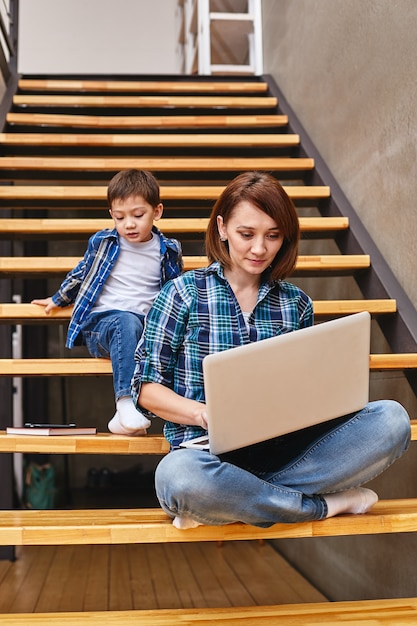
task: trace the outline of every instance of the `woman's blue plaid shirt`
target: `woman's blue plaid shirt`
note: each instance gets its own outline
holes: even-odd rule
[[[206,268],[187,272],[166,284],[157,297],[147,317],[145,331],[135,353],[136,367],[132,383],[134,399],[137,403],[141,382],[161,383],[183,396],[201,402],[205,402],[202,367],[202,360],[206,355],[302,328],[313,325],[313,309],[311,299],[295,285],[282,280],[273,284],[265,282],[260,286],[257,303],[249,318],[249,330],[246,324],[241,310],[232,290],[224,276],[222,268],[217,262]],[[203,434],[202,428],[166,422],[163,432],[172,448],[178,447],[181,442]]]

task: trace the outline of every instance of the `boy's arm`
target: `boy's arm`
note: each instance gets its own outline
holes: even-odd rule
[[[88,246],[83,258],[74,269],[71,270],[66,276],[56,293],[52,295],[52,300],[55,306],[64,307],[74,303],[81,286],[85,279],[95,255],[97,246],[95,244],[96,234],[89,239]]]
[[[55,306],[64,307],[73,304],[86,275],[86,268],[85,257],[74,269],[69,272],[57,291],[52,297],[52,300]]]
[[[56,293],[52,296],[45,298],[32,300],[31,303],[45,307],[45,313],[48,314],[55,308],[65,307],[70,305],[74,302],[77,295],[85,274],[85,264],[84,259],[74,269],[69,272]]]
[[[65,307],[71,305],[75,300],[77,294],[82,283],[83,277],[85,274],[85,259],[83,259],[74,269],[69,272],[56,293],[52,296],[45,298],[32,300],[31,303],[45,307],[45,313],[48,314],[55,308]]]

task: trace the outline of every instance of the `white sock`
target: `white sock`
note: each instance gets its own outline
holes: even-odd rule
[[[108,424],[108,428],[111,433],[120,435],[137,436],[143,436],[147,434],[146,429],[140,429],[136,431],[127,431],[121,424],[117,410],[115,414]]]
[[[176,516],[172,522],[174,526],[178,529],[184,530],[193,528],[197,527],[202,524],[194,520],[190,517],[184,517]]]
[[[110,423],[111,424],[113,420],[118,421],[124,432],[120,434],[132,434],[145,428],[149,428],[151,424],[147,417],[144,416],[141,412],[137,410],[130,396],[126,396],[116,401],[116,412]],[[111,425],[116,427],[116,423]]]
[[[327,494],[323,496],[326,501],[328,509],[327,517],[332,517],[336,515],[344,513],[357,514],[365,514],[378,500],[378,495],[373,491],[367,488],[357,487],[359,488],[348,490],[343,492],[331,494]]]

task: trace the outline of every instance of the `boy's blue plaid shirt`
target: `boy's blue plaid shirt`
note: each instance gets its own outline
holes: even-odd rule
[[[163,384],[183,396],[201,402],[205,402],[202,368],[202,360],[206,355],[302,328],[313,324],[313,309],[311,299],[293,284],[283,281],[271,284],[264,281],[259,290],[257,303],[249,318],[249,331],[246,325],[241,309],[218,263],[213,263],[209,268],[187,272],[164,286],[148,314],[145,331],[138,345],[135,356],[137,364],[132,382],[134,398],[137,402],[141,382],[154,382]],[[178,447],[181,442],[203,434],[202,428],[165,422],[164,433],[172,448]]]
[[[67,274],[59,289],[52,297],[53,302],[58,306],[64,307],[74,303],[74,308],[68,329],[66,347],[72,348],[79,333],[83,322],[87,317],[91,310],[120,253],[119,235],[116,230],[107,229],[95,233],[89,240],[87,249],[83,258],[77,266]],[[161,274],[160,286],[162,287],[169,279],[177,277],[183,269],[181,245],[177,240],[167,238],[154,226],[151,231],[160,238]]]

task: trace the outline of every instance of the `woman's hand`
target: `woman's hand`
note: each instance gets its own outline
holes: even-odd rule
[[[195,425],[199,426],[204,429],[206,430],[208,429],[207,418],[207,414],[205,405],[201,403],[198,403],[200,406],[196,408],[195,413]]]
[[[47,315],[54,309],[59,307],[53,302],[52,297],[47,297],[49,298],[41,299],[35,299],[30,302],[33,304],[43,306]]]

